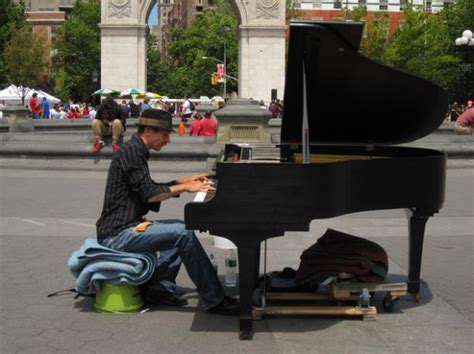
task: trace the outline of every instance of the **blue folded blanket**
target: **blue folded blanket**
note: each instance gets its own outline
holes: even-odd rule
[[[101,281],[106,281],[113,284],[126,283],[133,285],[139,285],[144,283],[151,278],[157,261],[156,254],[145,253],[141,254],[135,253],[129,253],[115,250],[102,246],[94,239],[89,238],[85,240],[84,244],[77,250],[72,253],[68,261],[68,265],[76,280],[75,288],[78,293],[86,295],[97,293]]]

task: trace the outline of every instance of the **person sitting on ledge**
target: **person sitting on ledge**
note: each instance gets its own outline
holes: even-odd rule
[[[204,116],[204,117],[200,122],[200,128],[199,135],[202,136],[213,136],[217,134],[218,125],[217,124],[212,118],[212,113],[209,111],[207,111]]]
[[[458,117],[454,126],[454,131],[458,134],[474,134],[474,108],[468,108]]]
[[[169,220],[147,221],[144,216],[150,211],[159,212],[161,202],[185,192],[205,191],[215,189],[205,173],[177,179],[167,183],[157,183],[150,176],[148,161],[150,150],[159,151],[170,142],[170,132],[172,132],[172,116],[167,110],[149,109],[142,112],[138,120],[138,131],[121,148],[111,161],[107,178],[102,213],[96,224],[98,242],[105,247],[121,251],[135,253],[160,252],[153,278],[142,287],[143,298],[148,305],[185,306],[188,300],[175,296],[176,278],[183,262],[189,276],[196,286],[198,294],[206,311],[225,315],[236,314],[241,310],[238,300],[227,296],[209,259],[194,231],[188,230],[181,220]]]
[[[120,149],[119,140],[124,131],[124,123],[120,119],[120,108],[110,94],[108,94],[98,109],[95,118],[92,122],[92,130],[96,141],[92,149],[92,153],[99,153],[105,144],[103,140],[103,136],[112,136],[112,149],[115,154]]]

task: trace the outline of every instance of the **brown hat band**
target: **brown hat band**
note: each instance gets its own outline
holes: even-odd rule
[[[160,120],[155,119],[147,118],[140,117],[137,124],[140,125],[153,127],[161,129],[170,130],[172,130],[172,128],[169,123],[170,122],[164,122]]]

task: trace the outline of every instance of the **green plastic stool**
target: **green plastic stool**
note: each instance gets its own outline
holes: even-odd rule
[[[142,309],[144,304],[138,287],[126,283],[118,284],[113,284],[102,282],[101,289],[96,295],[94,306],[96,312],[105,313],[127,313],[138,312]]]

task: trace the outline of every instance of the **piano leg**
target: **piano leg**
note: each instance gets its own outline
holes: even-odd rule
[[[260,248],[260,243],[250,245],[238,245],[239,269],[240,306],[239,333],[239,339],[251,340],[253,335],[253,319],[252,315],[253,303],[253,293],[258,284],[259,272]]]
[[[408,280],[407,284],[409,293],[412,294],[417,301],[419,300],[420,284],[421,261],[422,257],[423,245],[426,223],[429,217],[433,215],[433,213],[419,210],[417,209],[409,209],[407,212],[409,219],[409,265]]]

